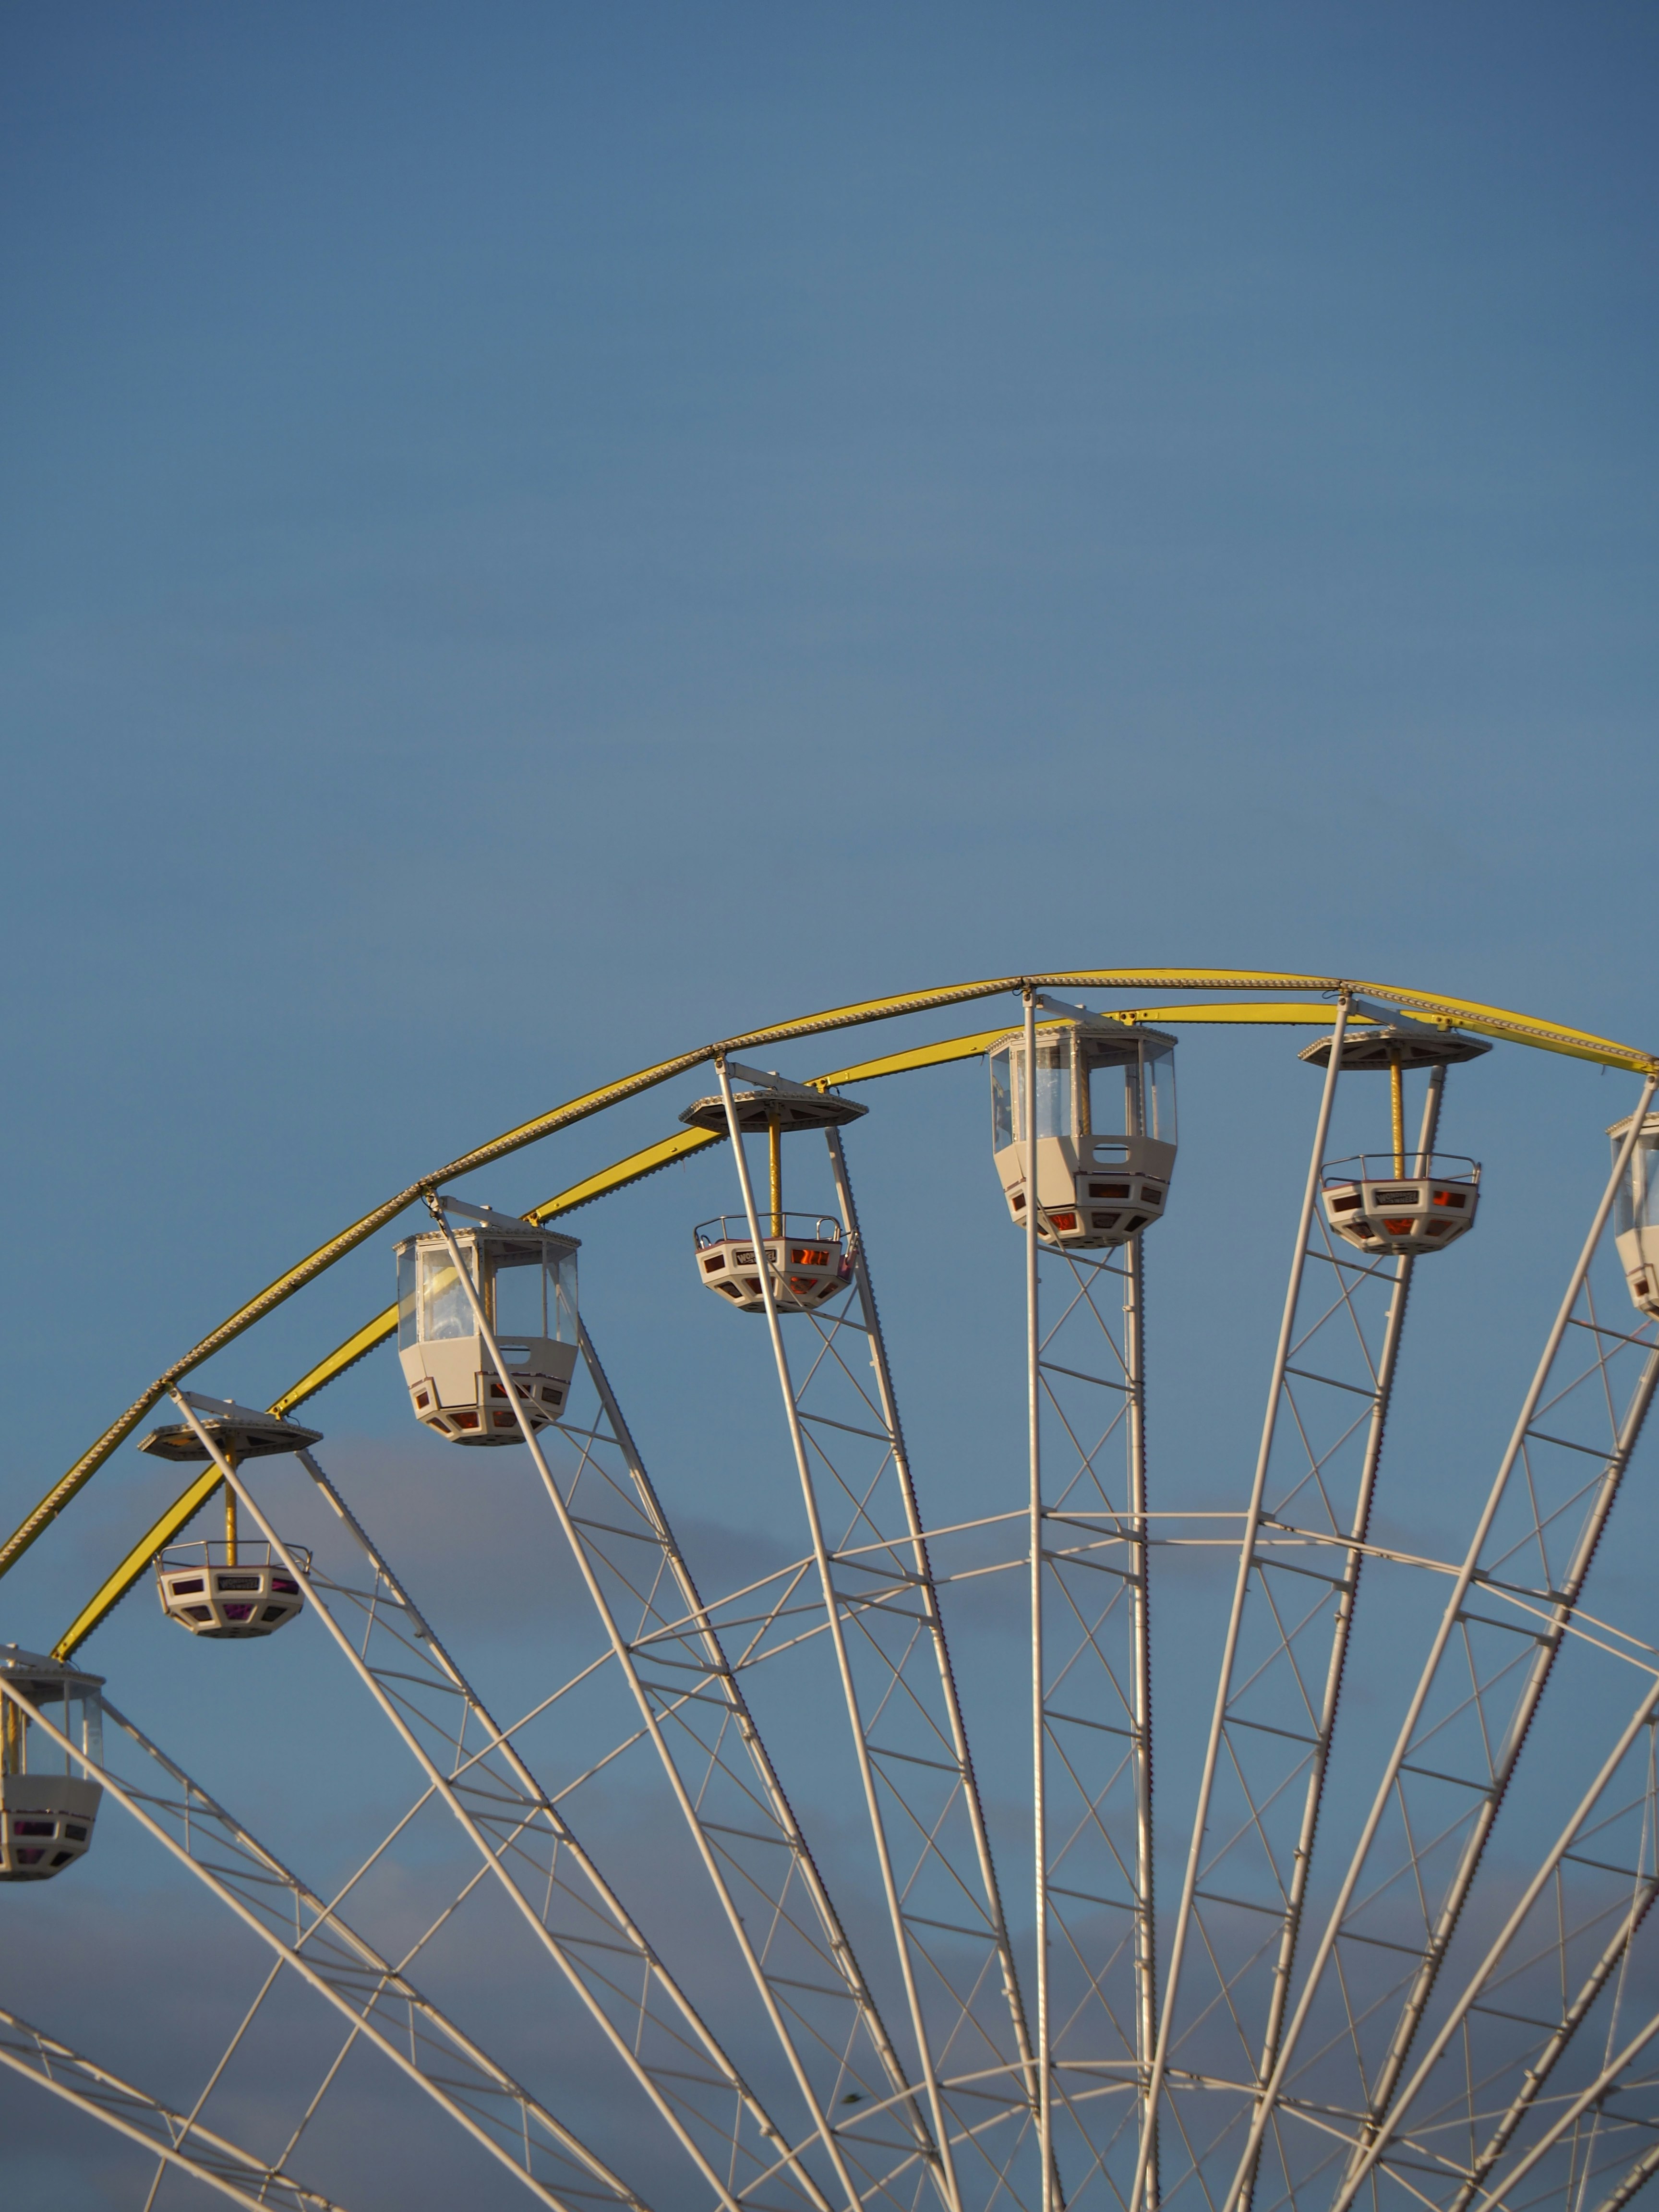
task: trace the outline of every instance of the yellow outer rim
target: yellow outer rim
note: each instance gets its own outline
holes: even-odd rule
[[[431,1191],[720,1055],[1033,988],[1046,991],[1297,991],[1331,997],[1348,993],[1378,1000],[1420,1020],[1644,1074],[1659,1073],[1659,1056],[1580,1030],[1480,1002],[1366,979],[1270,970],[1167,967],[1072,970],[1000,977],[863,1001],[757,1030],[680,1054],[558,1106],[453,1160],[380,1204],[265,1287],[155,1379],[77,1460],[0,1547],[0,1577],[10,1569],[172,1386]],[[73,1651],[217,1486],[217,1474],[192,1483],[104,1585],[54,1649],[60,1657]],[[1127,1022],[1323,1024],[1328,1014],[1304,1000],[1135,1008],[1119,1014]],[[686,1131],[558,1195],[527,1218],[546,1220],[719,1139]],[[997,1029],[832,1072],[816,1079],[825,1087],[971,1056],[1007,1028]],[[291,1410],[389,1334],[390,1309],[367,1325],[276,1401],[274,1410]]]

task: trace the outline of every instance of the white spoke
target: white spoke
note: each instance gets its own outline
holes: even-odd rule
[[[1367,1900],[1357,1893],[1369,1875],[1372,1900],[1408,1875],[1423,1896],[1423,1951],[1403,1985],[1404,1999],[1390,2040],[1365,2075],[1373,2126],[1391,2099],[1607,1516],[1659,1376],[1659,1350],[1625,1334],[1605,1344],[1589,1322],[1596,1348],[1589,1374],[1614,1361],[1636,1367],[1625,1412],[1607,1434],[1605,1409],[1599,1474],[1587,1491],[1577,1462],[1598,1448],[1586,1438],[1559,1439],[1568,1378],[1555,1372],[1631,1148],[1656,1086],[1649,1079],[1624,1149],[1606,1188],[1395,1746],[1256,2112],[1230,2203],[1247,2189],[1267,2120],[1284,2087],[1328,1967],[1343,1943],[1354,1954],[1347,1968],[1375,1985],[1376,1945],[1361,1921]],[[1551,1607],[1550,1631],[1533,1643],[1517,1693],[1504,1696],[1500,1686],[1516,1665],[1511,1640],[1471,1596],[1482,1571],[1527,1547],[1534,1547],[1545,1570],[1536,1595]],[[1423,1817],[1458,1845],[1451,1871],[1431,1903],[1420,1887],[1425,1849],[1412,1832]],[[1468,1656],[1472,1694],[1455,1698],[1464,1725],[1452,1734],[1440,1669],[1456,1638]],[[1567,1529],[1558,1528],[1562,1488],[1583,1503]],[[1484,1698],[1497,1691],[1501,1727],[1487,1723]],[[1535,1426],[1547,1403],[1554,1425],[1547,1442]],[[1457,1801],[1454,1820],[1445,1820],[1448,1789]],[[1436,1736],[1431,1764],[1414,1756]],[[1381,1864],[1371,1863],[1380,1833],[1384,1837]]]
[[[127,1939],[100,1884],[156,1842],[165,1880],[222,1910],[217,1966],[152,2094],[5,2012],[0,2065],[112,2133],[145,2212],[204,2188],[238,2203],[323,2212],[371,2174],[439,2153],[563,2212],[1620,2212],[1659,2172],[1659,1635],[1652,1628],[1637,1456],[1659,1372],[1659,1056],[1498,1010],[1342,980],[1191,970],[1000,980],[848,1008],[673,1057],[513,1129],[362,1215],[174,1361],[0,1545],[3,1574],[158,1401],[149,1461],[195,1462],[181,1491],[77,1611],[50,1656],[0,1645],[0,1881],[46,1965]],[[1449,1066],[1517,1042],[1626,1071],[1642,1088],[1579,1255],[1541,1251],[1541,1227],[1578,1166],[1562,1153],[1549,1189],[1435,1153]],[[1279,1149],[1176,1179],[1170,1022],[1200,1024],[1199,1073],[1232,1025],[1303,1027],[1322,1079],[1305,1179]],[[182,1386],[407,1206],[425,1207],[397,1249],[398,1296],[261,1412]],[[425,1453],[374,1490],[288,1417],[392,1337]],[[74,1656],[152,1566],[164,1613],[157,1680],[193,1729],[188,1772],[125,1717]],[[568,1157],[559,1194],[515,1217],[447,1187],[543,1135],[574,1153],[698,1068],[678,1127],[605,1165]],[[1007,991],[1005,1023],[796,1081],[734,1054]],[[842,1141],[869,1093],[942,1099],[974,1059],[987,1064],[999,1232],[957,1191],[937,1115],[902,1113]],[[696,1229],[696,1265],[659,1280],[665,1209],[611,1201],[668,1165],[738,1209]],[[229,1752],[328,1872],[302,1880],[192,1778]],[[651,1474],[591,1334],[632,1240],[618,1378],[660,1437]],[[1486,1408],[1543,1269],[1535,1333],[1494,1431]],[[1148,1375],[1148,1242],[1189,1275],[1155,1298],[1158,1363]],[[1362,1070],[1381,1152],[1339,1162]],[[783,1154],[805,1154],[823,1214],[784,1212]],[[1177,1003],[1062,1004],[1054,988],[1166,991]],[[178,1639],[264,1638],[295,1621],[272,1662]],[[1419,1264],[1475,1226],[1497,1229],[1477,1263]],[[336,1776],[330,1814],[278,1784],[295,1771]],[[108,1650],[142,1685],[157,1645],[124,1634]],[[1505,1085],[1458,1079],[1459,1109],[1513,1103]],[[602,1200],[581,1265],[560,1217]],[[477,1649],[450,1627],[490,1591]],[[1153,1582],[1160,1665],[1154,1823]],[[1188,1133],[1234,1103],[1211,1089]]]
[[[160,1772],[131,1781],[87,1757],[41,1714],[30,1713],[31,1724],[77,1765],[286,1965],[544,2203],[568,2212],[598,2200],[645,2212],[644,2202],[568,2128],[414,1988],[403,1973],[345,1923],[106,1699],[105,1717]],[[21,1708],[17,1692],[0,1676],[0,1699]]]
[[[194,2115],[181,2115],[12,2013],[0,2009],[0,2064],[45,2088],[159,2157],[161,2172],[173,2167],[253,2212],[340,2212],[333,2201],[308,2188],[284,2171],[284,2159],[270,2165],[201,2124]]]

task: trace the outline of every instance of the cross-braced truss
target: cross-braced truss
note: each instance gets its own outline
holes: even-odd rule
[[[317,2094],[274,2165],[285,2165],[350,2049],[360,2042],[376,2049],[542,2203],[569,2212],[605,2203],[646,2212],[641,2200],[584,2142],[410,1982],[405,1969],[453,1909],[452,1905],[394,1964],[346,1922],[338,1907],[313,1891],[107,1699],[103,1707],[123,1768],[93,1762],[39,1711],[28,1711],[29,1723],[94,1780],[275,1955],[272,1971],[191,2117],[197,2118],[278,1973],[285,1968],[326,2002],[346,2023],[343,2049],[321,2075]],[[0,1678],[0,1696],[21,1710],[23,1700]]]
[[[838,1205],[848,1233],[849,1285],[843,1298],[793,1320],[805,1353],[792,1363],[781,1332],[776,1285],[762,1268],[763,1303],[812,1552],[814,1575],[847,1716],[939,2160],[941,2188],[956,2212],[994,2191],[1015,2191],[1036,2094],[1035,2058],[904,1441],[854,1196],[839,1132],[826,1132]],[[735,1158],[756,1251],[765,1253],[726,1071],[721,1070]],[[981,2170],[970,2178],[960,2171],[964,2156]]]
[[[1139,1237],[1110,1256],[1062,1250],[1042,1255],[1036,1349],[1040,1534],[1033,1664],[1038,1670],[1042,1839],[1037,1897],[1048,1957],[1046,2046],[1057,2201],[1077,2208],[1124,2202],[1141,2141],[1156,2022],[1145,1402],[1145,1260]],[[1157,2191],[1156,2153],[1148,2136],[1153,2200]]]
[[[1149,1497],[1143,1243],[1083,1252],[1026,1231],[1030,1510],[932,1533],[924,1526],[844,1147],[827,1132],[848,1262],[844,1295],[804,1312],[761,1263],[764,1322],[728,1324],[775,1368],[787,1438],[769,1477],[801,1502],[804,1551],[739,1589],[701,1589],[588,1334],[561,1423],[522,1435],[581,1588],[586,1662],[497,1717],[316,1456],[301,1462],[332,1520],[313,1562],[280,1540],[260,1493],[181,1398],[180,1409],[416,1768],[407,1809],[326,1893],[307,1883],[112,1705],[110,1755],[97,1764],[31,1709],[26,1717],[264,1946],[270,1966],[192,2105],[176,2111],[11,2015],[0,2014],[0,2060],[144,2148],[170,2173],[245,2203],[327,2209],[289,2171],[320,2148],[313,2123],[364,2053],[383,2063],[533,2197],[550,2206],[764,2212],[1617,2212],[1659,2168],[1659,1646],[1586,1610],[1587,1583],[1659,1380],[1659,1329],[1597,1278],[1617,1164],[1462,1558],[1431,1559],[1374,1537],[1414,1263],[1336,1238],[1316,1203],[1352,1000],[1340,992],[1243,1535],[1196,1806],[1176,1808],[1188,1858],[1176,1909],[1155,1921],[1150,1564],[1204,1538]],[[953,1544],[964,1535],[973,1574],[1024,1574],[1030,1599],[1035,1921],[1010,1929],[945,1627]],[[1399,1737],[1364,1770],[1338,1749],[1345,1680],[1394,1577],[1434,1592],[1438,1625],[1401,1661]],[[505,2065],[429,1990],[489,1902],[492,1935],[533,1997],[544,2068]],[[325,2033],[283,2140],[246,2150],[225,2131],[239,2071],[290,1990]],[[594,1812],[614,1778],[672,1839],[674,1908],[698,1896],[696,1942],[659,1925],[664,1896],[601,1867]],[[371,1919],[379,1882],[416,1832],[443,1839],[393,1942]],[[841,1784],[836,1864],[825,1870],[784,1782]],[[573,2125],[556,2059],[576,2042],[609,2100],[599,2134]],[[1596,1724],[1581,1743],[1550,1736],[1545,1692],[1565,1676]],[[750,1237],[766,1249],[725,1060],[715,1054]],[[1027,1534],[1024,1553],[988,1565],[981,1540],[999,1519]],[[504,1385],[513,1381],[473,1284],[473,1322]],[[1435,1076],[1416,1149],[1432,1153],[1441,1091]],[[810,1747],[777,1735],[798,1692]]]
[[[1581,2175],[1611,2155],[1602,2136],[1619,2132],[1601,2102],[1565,2128],[1561,2115],[1582,2089],[1581,2081],[1565,2087],[1557,2069],[1596,2072],[1626,2037],[1633,1954],[1659,1883],[1659,1840],[1656,1835],[1655,1713],[1659,1711],[1659,1668],[1649,1668],[1644,1692],[1607,1760],[1516,1901],[1498,1935],[1437,2021],[1416,2065],[1346,2185],[1349,2197],[1385,2157],[1390,2175],[1410,2173],[1451,2210],[1482,2197],[1508,2151],[1535,2160],[1571,2134],[1564,2152]],[[1491,2108],[1504,2083],[1521,2083],[1493,2118]],[[1638,1981],[1650,1966],[1637,1960]]]
[[[196,2115],[179,2112],[13,2013],[0,2008],[0,2064],[64,2100],[159,2159],[161,2170],[183,2172],[253,2212],[342,2212],[334,2202],[296,2180],[279,2166],[260,2159],[203,2124]]]
[[[1337,2212],[1350,2201],[1370,2164],[1367,2154],[1392,2104],[1542,1697],[1567,1634],[1659,1376],[1656,1328],[1615,1327],[1599,1317],[1589,1272],[1613,1194],[1609,1183],[1462,1565],[1286,2030],[1231,2193],[1248,2187],[1255,2153],[1295,2098],[1308,2107],[1345,2116],[1358,2138],[1334,2199]],[[1480,2131],[1482,2066],[1472,2062],[1466,2099],[1471,2130]]]
[[[332,1629],[342,1650],[418,1760],[431,1792],[447,1806],[516,1908],[531,1939],[557,1966],[617,2055],[696,2168],[714,2199],[735,2211],[739,2199],[758,2204],[823,2202],[772,2121],[506,1734],[502,1732],[313,1455],[302,1452],[301,1461],[354,1539],[368,1583],[349,1583],[308,1568],[276,1537],[244,1476],[234,1477],[246,1504]]]
[[[1313,1199],[1340,1066],[1341,1020],[1331,1051],[1244,1539],[1212,1729],[1206,1794],[1192,1847],[1170,1995],[1165,2101],[1184,2149],[1182,2170],[1167,2162],[1168,2197],[1221,2158],[1242,2132],[1279,2057],[1414,1263],[1409,1256],[1369,1256],[1335,1236]],[[1264,2141],[1277,2171],[1263,2184],[1270,2202],[1294,2187],[1297,2164],[1277,2131]],[[1431,1075],[1417,1150],[1425,1158],[1433,1152],[1445,1071]],[[1183,2082],[1238,2081],[1236,2094],[1208,2086],[1194,2100]]]
[[[568,1424],[563,1434],[580,1449],[574,1466],[556,1474],[522,1411],[523,1434],[610,1646],[805,2106],[800,2156],[814,2136],[828,2169],[821,2185],[844,2203],[914,2203],[918,2189],[945,2186],[942,2160],[929,2120],[835,1908],[738,1681],[738,1670],[800,1632],[798,1620],[776,1636],[800,1573],[751,1632],[738,1662],[728,1657],[718,1621],[704,1605],[586,1330],[583,1360],[599,1406],[586,1426]],[[507,1372],[471,1287],[477,1322],[499,1373]]]

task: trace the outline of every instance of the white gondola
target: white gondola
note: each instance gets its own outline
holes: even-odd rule
[[[89,1850],[102,1785],[76,1771],[74,1759],[35,1724],[31,1714],[38,1713],[95,1763],[102,1765],[101,1678],[14,1645],[0,1645],[0,1674],[32,1710],[23,1711],[8,1696],[0,1712],[0,1881],[50,1880]]]
[[[1361,1154],[1323,1164],[1321,1198],[1328,1225],[1345,1241],[1367,1254],[1419,1255],[1441,1250],[1468,1233],[1475,1221],[1481,1172],[1480,1164],[1466,1157],[1407,1152],[1405,1134],[1403,1078],[1409,1070],[1442,1068],[1481,1056],[1492,1048],[1486,1041],[1431,1030],[1425,1024],[1405,1023],[1352,1028],[1345,1033],[1340,1063],[1342,1072],[1382,1073],[1389,1076],[1393,1144],[1388,1154]],[[1304,1049],[1298,1057],[1322,1069],[1329,1061],[1331,1038],[1328,1035]]]
[[[842,1127],[868,1112],[863,1104],[760,1071],[742,1071],[750,1082],[732,1095],[738,1127],[743,1134],[766,1134],[769,1146],[769,1206],[760,1215],[761,1251],[771,1273],[775,1308],[780,1313],[811,1311],[848,1287],[854,1272],[839,1219],[831,1216],[787,1213],[783,1208],[781,1145],[784,1134]],[[756,1243],[745,1215],[720,1217],[696,1225],[694,1243],[700,1280],[741,1312],[763,1312],[764,1298]],[[685,1125],[728,1135],[729,1127],[724,1098],[717,1094],[696,1101],[678,1116]]]
[[[1449,1155],[1412,1155],[1404,1160],[1390,1155],[1363,1155],[1327,1164],[1322,1172],[1322,1199],[1329,1225],[1347,1242],[1367,1253],[1423,1252],[1443,1249],[1474,1227],[1481,1168],[1474,1160]]]
[[[563,1418],[579,1347],[577,1240],[483,1209],[447,1201],[447,1211],[463,1217],[452,1231],[508,1372],[510,1389],[495,1370],[472,1306],[441,1231],[426,1231],[397,1245],[399,1358],[416,1418],[434,1432],[459,1445],[512,1445],[523,1441],[515,1401],[535,1431]]]
[[[1121,1245],[1163,1215],[1177,1152],[1173,1036],[1105,1016],[1081,1014],[1040,1023],[1036,1034],[1035,1139],[1039,1236],[1049,1244],[1086,1249]],[[1000,1038],[990,1048],[994,1155],[1012,1219],[1024,1225],[1027,1202],[1026,1050],[1023,1030]]]
[[[267,1543],[210,1540],[168,1548],[156,1558],[155,1571],[163,1611],[194,1634],[220,1640],[240,1640],[269,1635],[298,1615],[304,1605],[303,1591],[286,1565]],[[309,1574],[310,1555],[303,1547],[290,1546],[303,1573]]]
[[[1644,1121],[1615,1198],[1614,1225],[1616,1246],[1634,1304],[1644,1315],[1659,1316],[1659,1114],[1650,1114]],[[1632,1117],[1628,1116],[1611,1127],[1608,1133],[1616,1155],[1630,1129]]]
[[[296,1617],[304,1607],[304,1590],[270,1543],[240,1537],[235,1494],[223,1485],[225,1536],[168,1547],[153,1561],[159,1601],[166,1615],[192,1634],[212,1640],[249,1640],[268,1636]],[[294,1453],[320,1441],[320,1432],[247,1407],[191,1393],[185,1395],[203,1428],[234,1468],[250,1459]],[[206,1462],[212,1456],[189,1423],[157,1427],[142,1441],[141,1450],[176,1462]],[[301,1547],[289,1547],[306,1574],[311,1556]]]
[[[781,1234],[765,1235],[761,1247],[772,1268],[775,1304],[779,1311],[811,1310],[848,1286],[852,1264],[843,1248],[842,1224],[834,1217],[784,1214],[780,1217]],[[764,1303],[754,1242],[745,1217],[720,1217],[698,1225],[694,1233],[702,1278],[708,1285],[744,1311],[763,1311]]]

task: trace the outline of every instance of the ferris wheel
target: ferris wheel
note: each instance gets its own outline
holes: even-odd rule
[[[431,2202],[762,2212],[1347,2210],[1355,2204],[1617,2212],[1659,2168],[1659,1630],[1639,1558],[1598,1580],[1659,1370],[1659,1057],[1476,1002],[1340,977],[1179,968],[1006,977],[844,1007],[678,1054],[536,1118],[398,1191],[237,1310],[113,1420],[0,1549],[3,1576],[129,1440],[184,1485],[44,1653],[0,1644],[0,1879],[13,1924],[136,1852],[225,1929],[224,1966],[193,1982],[213,2057],[190,2085],[131,2081],[37,2017],[0,2009],[0,2062],[132,2146],[137,2205],[422,2203],[418,2185],[376,2193],[364,2145],[431,2141]],[[1217,1224],[1215,1298],[1273,1316],[1267,1369],[1231,1393],[1224,1497],[1165,1480],[1147,1413],[1189,1386],[1213,1345],[1147,1340],[1147,1265],[1183,1201],[1175,1072],[1183,1031],[1306,1030],[1304,1165],[1273,1215],[1268,1175],[1228,1187],[1253,1259]],[[1472,1443],[1467,1407],[1441,1460],[1416,1413],[1470,1317],[1449,1284],[1487,1218],[1533,1196],[1484,1184],[1457,1071],[1498,1052],[1520,1085],[1538,1051],[1633,1075],[1589,1213],[1563,1249],[1528,1246],[1541,1324],[1513,1403]],[[941,1342],[875,1285],[898,1271],[881,1203],[858,1198],[862,1121],[953,1063],[986,1063],[983,1177],[1006,1224],[977,1266],[1006,1280],[1009,1329],[943,1376]],[[792,1534],[783,1548],[701,1538],[696,1457],[641,1449],[652,1377],[685,1355],[611,1327],[577,1279],[641,1180],[701,1156],[675,1297],[700,1328],[697,1387]],[[125,1596],[151,1589],[147,1646],[203,1668],[272,1666],[309,1638],[330,1687],[273,1705],[271,1756],[361,1767],[372,1831],[329,1808],[268,1834],[260,1808],[224,1802],[211,1702],[191,1741],[150,1734],[142,1667],[100,1675],[94,1634]],[[265,1407],[204,1395],[186,1380],[337,1263],[378,1239],[397,1297]],[[372,1371],[456,1487],[443,1548],[330,1458],[326,1388],[385,1346]],[[520,1215],[454,1194],[455,1182],[664,1091],[665,1132]],[[780,1048],[883,1021],[928,1022],[1000,999],[1000,1024],[793,1078],[761,1063]],[[995,1439],[972,1511],[930,1510],[928,1422],[904,1415],[920,1343],[922,1390]],[[513,1465],[549,1565],[528,1583],[464,1505]],[[501,1577],[476,1661],[453,1574]],[[930,1301],[975,1292],[941,1257]],[[924,1177],[933,1110],[913,1119]],[[1583,1147],[1607,1127],[1585,1094]]]

